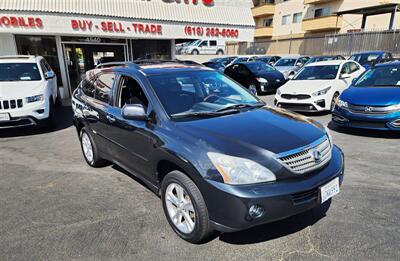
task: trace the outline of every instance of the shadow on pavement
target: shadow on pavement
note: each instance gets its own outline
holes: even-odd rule
[[[328,200],[326,203],[308,211],[286,219],[264,225],[259,226],[243,231],[231,233],[224,233],[220,235],[219,239],[226,243],[240,245],[247,244],[251,244],[263,242],[271,240],[292,234],[300,231],[316,223],[320,220],[326,216],[326,213],[330,207],[332,201]]]
[[[27,127],[15,128],[0,130],[0,138],[18,137],[29,136],[48,133],[65,129],[73,125],[72,118],[73,114],[71,106],[61,106],[56,108],[56,126],[53,128],[48,128],[36,126]]]
[[[361,129],[345,128],[341,127],[336,124],[332,122],[328,123],[328,128],[333,131],[340,133],[349,135],[366,137],[377,138],[396,139],[400,139],[400,131],[397,132],[393,131],[383,131],[375,130]]]

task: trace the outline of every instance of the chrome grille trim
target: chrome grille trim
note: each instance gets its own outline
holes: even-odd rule
[[[355,114],[374,115],[385,115],[396,112],[398,110],[389,110],[388,108],[392,106],[364,106],[349,104],[347,109],[346,107],[346,109]],[[367,110],[367,108],[371,108],[372,109],[371,111]]]
[[[315,142],[309,145],[293,150],[276,155],[277,160],[283,164],[287,168],[297,174],[302,174],[307,173],[322,167],[326,165],[330,160],[332,156],[332,146],[330,141],[328,137],[324,136]],[[317,150],[319,153],[320,159],[316,160],[313,154]]]
[[[5,110],[18,109],[23,107],[23,100],[21,99],[11,99],[9,100],[0,100],[0,111],[3,110]]]

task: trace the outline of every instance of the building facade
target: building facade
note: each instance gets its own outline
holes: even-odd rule
[[[251,10],[253,4],[251,0],[117,0],[28,0],[21,1],[11,0],[0,0],[0,55],[40,55],[45,57],[54,69],[58,77],[60,95],[64,98],[68,98],[79,83],[83,74],[101,62],[116,61],[132,61],[138,59],[170,59],[175,57],[175,39],[208,39],[228,41],[252,41],[254,33],[254,22]]]
[[[318,36],[333,33],[341,33],[363,29],[366,30],[381,30],[390,28],[398,28],[400,24],[400,15],[396,15],[398,9],[396,5],[400,5],[400,0],[253,0],[254,6],[252,10],[256,25],[255,36],[255,41],[276,40],[294,39],[298,38]]]

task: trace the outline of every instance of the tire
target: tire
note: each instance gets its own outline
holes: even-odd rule
[[[195,49],[196,50],[194,50],[190,53],[193,55],[198,55],[199,53],[199,51]]]
[[[218,50],[216,54],[219,55],[224,55],[224,51],[222,50]]]
[[[330,112],[333,112],[334,109],[336,104],[336,101],[339,96],[339,94],[337,93],[335,93],[332,99],[330,107]]]
[[[180,171],[172,171],[163,179],[161,190],[161,198],[164,212],[171,227],[181,238],[191,243],[199,243],[203,242],[209,238],[213,231],[209,219],[208,211],[200,190],[190,178]],[[183,190],[181,200],[179,198],[178,194],[179,187]],[[174,217],[177,217],[175,221],[173,221]],[[174,191],[177,193],[175,198]]]
[[[99,156],[99,151],[92,137],[86,127],[83,127],[80,133],[80,140],[83,156],[88,165],[94,168],[104,167],[107,163],[107,161],[103,159]],[[90,146],[92,153],[91,151],[92,156],[90,158],[89,156],[90,152],[89,154],[86,150],[90,148],[85,146]]]

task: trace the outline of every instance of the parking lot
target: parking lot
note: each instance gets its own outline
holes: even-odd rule
[[[331,204],[276,223],[266,225],[241,232],[219,235],[209,242],[201,245],[192,245],[182,240],[172,231],[165,218],[159,198],[134,178],[116,166],[93,170],[84,162],[75,130],[70,121],[71,113],[70,107],[64,106],[57,111],[57,130],[53,132],[22,130],[2,131],[0,141],[0,236],[0,260],[112,260],[269,260],[398,260],[398,247],[400,243],[400,174],[399,135],[365,131],[339,132],[330,125],[335,143],[343,149],[346,157],[345,181],[341,192]],[[330,121],[330,115],[321,115],[312,117],[327,125]],[[272,105],[273,95],[262,97]]]

